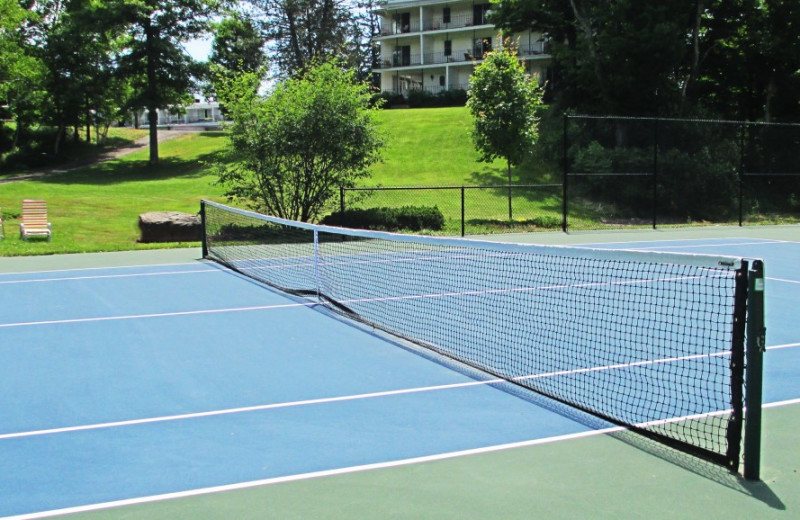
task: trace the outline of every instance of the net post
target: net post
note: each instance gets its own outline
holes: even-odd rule
[[[200,211],[199,213],[201,221],[202,245],[202,258],[208,258],[207,232],[206,209],[206,201],[201,199]]]
[[[764,268],[762,260],[754,260],[749,275],[747,335],[746,360],[745,434],[744,439],[744,477],[748,480],[760,480],[760,461],[763,367],[763,357],[766,347],[766,330],[764,316]]]

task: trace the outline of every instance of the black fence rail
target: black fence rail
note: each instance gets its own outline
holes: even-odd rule
[[[403,187],[340,188],[340,210],[359,208],[418,206],[438,207],[445,218],[445,227],[441,232],[445,234],[479,234],[501,232],[558,229],[562,226],[561,209],[561,184],[528,184],[522,185]]]
[[[800,124],[787,124],[654,118],[629,118],[602,116],[564,115],[561,157],[553,161],[554,183],[514,185],[341,188],[340,209],[415,206],[437,206],[447,220],[443,233],[460,235],[511,231],[600,229],[679,226],[703,224],[736,224],[740,225],[800,222]]]
[[[800,220],[800,125],[747,122],[567,115],[564,119],[563,140],[563,210],[564,228],[601,228],[637,225],[664,226],[703,223],[736,223],[740,225]]]

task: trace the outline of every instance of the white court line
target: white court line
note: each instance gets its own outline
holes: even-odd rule
[[[105,275],[80,276],[68,277],[61,277],[17,280],[0,280],[0,285],[22,284],[31,283],[56,282],[63,281],[88,280],[147,277],[170,275],[195,274],[200,273],[219,273],[224,271],[207,268],[206,269],[154,272]]]
[[[393,468],[508,450],[592,437],[624,431],[623,427],[616,426],[607,428],[525,441],[516,442],[458,451],[405,459],[298,474],[230,484],[134,498],[46,511],[3,517],[0,520],[35,520],[57,516],[95,511],[199,496],[292,482],[357,473],[376,470]],[[764,408],[772,408],[800,404],[800,398],[768,404]]]
[[[563,284],[529,287],[515,287],[495,289],[484,289],[468,291],[406,295],[383,297],[337,300],[337,303],[344,305],[359,303],[385,302],[437,298],[473,296],[496,294],[508,294],[525,292],[594,287],[636,285],[658,282],[668,282],[690,280],[703,277],[697,276],[684,276],[678,277],[655,279],[642,279],[626,280],[615,282],[593,282],[577,284]],[[249,307],[201,310],[195,311],[178,311],[170,313],[162,313],[69,319],[11,323],[0,324],[0,328],[94,322],[151,318],[246,311],[291,307],[314,306],[320,303],[314,302],[271,305]],[[727,274],[717,274],[707,278],[723,277]]]
[[[69,272],[100,271],[122,269],[143,269],[163,267],[174,267],[188,265],[195,265],[203,262],[198,260],[193,262],[168,263],[164,264],[152,264],[120,266],[92,267],[43,270],[0,273],[0,276],[12,276],[38,274],[60,273]]]
[[[33,520],[61,515],[95,511],[105,509],[184,498],[297,481],[412,465],[487,453],[595,436],[625,430],[619,426],[604,429],[587,431],[571,434],[485,447],[384,462],[285,476],[218,486],[109,502],[13,516],[3,517],[0,520]]]
[[[285,408],[340,402],[452,389],[499,384],[509,381],[520,382],[544,378],[624,369],[698,359],[729,356],[731,352],[700,354],[616,364],[534,374],[505,379],[495,378],[485,380],[420,387],[378,392],[286,402],[192,413],[137,419],[49,429],[0,434],[0,440],[6,439],[39,436],[116,427],[122,427],[153,423],[182,420]],[[715,415],[726,411],[701,414],[674,419],[660,420],[643,424],[643,426],[651,426],[657,424]],[[767,350],[800,347],[800,343],[769,346]]]
[[[32,326],[60,324],[79,323],[112,321],[181,316],[237,312],[271,309],[302,307],[309,307],[319,305],[317,302],[304,302],[300,303],[275,304],[259,306],[189,311],[179,311],[168,313],[129,315],[86,318],[82,318],[29,322],[24,322],[0,324],[0,328],[6,328]]]

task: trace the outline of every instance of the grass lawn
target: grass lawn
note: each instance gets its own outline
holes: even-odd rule
[[[186,135],[160,144],[161,163],[154,169],[147,166],[148,150],[144,149],[119,159],[37,180],[0,184],[0,206],[3,210],[6,238],[0,242],[0,256],[122,250],[175,246],[188,244],[138,244],[138,214],[150,211],[168,211],[198,212],[200,198],[224,201],[223,187],[217,185],[209,167],[226,142],[223,132],[209,132]],[[426,109],[380,111],[378,117],[387,139],[383,162],[374,166],[368,186],[453,186],[502,184],[507,182],[505,164],[502,160],[487,164],[478,162],[470,137],[471,119],[466,108]],[[370,206],[437,205],[448,220],[447,233],[458,233],[460,229],[460,191],[377,192],[362,204]],[[472,232],[481,232],[486,220],[496,228],[496,221],[507,220],[507,189],[467,191],[467,217],[473,224]],[[24,198],[46,199],[53,228],[53,241],[21,241],[18,236],[18,218]],[[515,198],[514,219],[523,221],[539,214],[559,214],[558,192],[548,191]],[[547,174],[528,165],[513,170],[514,182],[546,182]],[[129,128],[109,133],[120,144],[146,134],[143,129],[134,137]]]
[[[150,211],[180,211],[194,213],[198,211],[200,198],[224,200],[222,187],[214,185],[216,178],[208,172],[207,164],[222,147],[225,137],[220,133],[188,134],[160,144],[161,163],[153,169],[148,166],[148,152],[146,148],[123,158],[37,180],[0,184],[0,206],[3,210],[6,238],[0,242],[0,255],[17,255],[126,250],[144,248],[165,247],[165,244],[138,244],[138,214]],[[52,223],[53,237],[51,242],[33,239],[26,242],[19,239],[17,218],[21,210],[21,201],[27,197],[47,200],[49,219]]]

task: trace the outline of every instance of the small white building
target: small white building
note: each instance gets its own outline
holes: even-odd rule
[[[158,125],[162,126],[175,125],[201,125],[204,123],[217,123],[225,120],[224,116],[217,101],[204,101],[195,97],[194,103],[189,105],[185,105],[158,110]],[[148,123],[148,114],[145,109],[137,114],[138,126],[146,126]]]
[[[446,90],[467,89],[469,77],[486,52],[501,47],[499,30],[487,20],[492,4],[469,1],[419,0],[387,0],[376,12],[381,16],[381,34],[378,39],[381,49],[381,59],[372,72],[380,74],[381,91],[401,94],[411,90],[422,90],[433,94]],[[524,64],[527,73],[543,82],[552,57],[546,53],[546,41],[541,34],[530,31],[514,34],[512,38],[518,49],[518,57]]]

